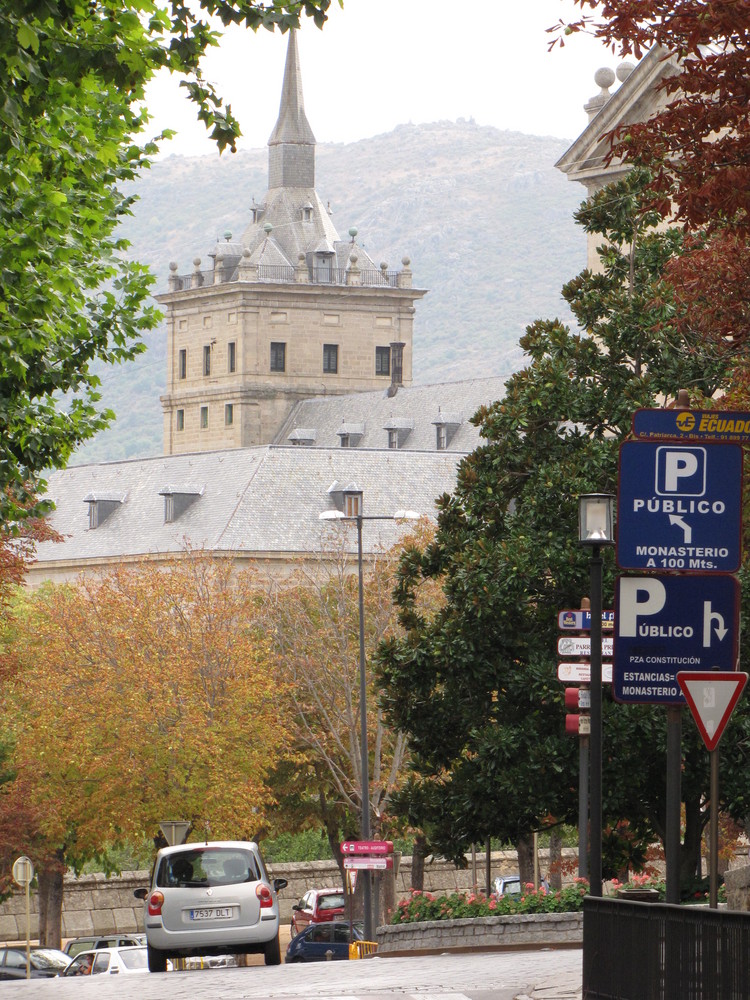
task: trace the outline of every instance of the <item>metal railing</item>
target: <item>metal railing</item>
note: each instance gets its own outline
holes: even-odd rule
[[[199,270],[189,274],[171,275],[169,288],[176,291],[211,286],[215,283],[215,272],[211,270]],[[266,283],[296,283],[297,277],[296,268],[286,265],[258,265],[257,270],[257,279],[254,274],[251,280]],[[306,276],[309,283],[320,285],[347,285],[349,281],[349,270],[341,268],[308,268]],[[363,286],[398,287],[398,271],[379,270],[371,269],[362,269],[359,273],[358,283]],[[236,267],[230,274],[226,268],[219,283],[236,282],[240,279]]]
[[[704,906],[681,906],[588,897],[584,900],[583,1000],[745,1000],[750,994],[750,913],[710,909]]]

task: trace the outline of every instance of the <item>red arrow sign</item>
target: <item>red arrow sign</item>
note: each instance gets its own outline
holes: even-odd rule
[[[376,840],[374,841],[352,841],[342,842],[340,846],[341,850],[344,855],[353,854],[385,855],[393,853],[393,842],[387,841]]]
[[[684,695],[706,746],[709,751],[713,751],[717,746],[748,679],[748,674],[739,672],[683,671],[677,673],[677,680]]]

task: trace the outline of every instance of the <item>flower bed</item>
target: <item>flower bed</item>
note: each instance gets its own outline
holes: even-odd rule
[[[578,912],[582,910],[583,900],[588,891],[588,882],[583,879],[576,879],[573,884],[556,891],[534,890],[533,885],[527,885],[522,893],[488,897],[480,893],[455,893],[438,895],[427,892],[413,891],[411,895],[400,902],[390,920],[391,924],[477,918],[483,917]]]

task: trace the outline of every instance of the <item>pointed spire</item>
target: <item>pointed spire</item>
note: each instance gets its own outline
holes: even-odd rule
[[[314,187],[315,137],[305,115],[301,76],[295,30],[290,30],[278,120],[269,139],[269,188],[284,187]]]

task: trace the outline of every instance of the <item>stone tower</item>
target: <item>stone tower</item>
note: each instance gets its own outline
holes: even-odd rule
[[[164,415],[164,451],[168,454],[252,446],[271,442],[297,400],[321,394],[341,394],[411,384],[413,305],[426,291],[413,288],[408,257],[397,272],[376,264],[356,242],[357,231],[351,228],[348,241],[341,240],[315,188],[315,139],[305,114],[296,36],[292,30],[289,40],[278,120],[269,139],[268,191],[262,203],[251,207],[251,217],[239,243],[228,232],[210,253],[214,267],[204,271],[196,258],[192,274],[178,275],[178,264],[170,264],[169,291],[157,297],[167,312],[167,392],[161,399]]]

